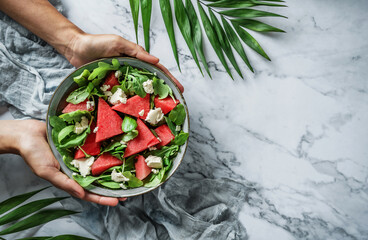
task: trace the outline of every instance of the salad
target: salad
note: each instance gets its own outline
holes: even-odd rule
[[[185,144],[189,134],[181,131],[186,117],[185,107],[175,97],[170,87],[154,73],[127,65],[121,65],[117,59],[113,59],[111,63],[99,62],[97,67],[91,72],[86,69],[78,76],[73,78],[79,87],[68,95],[66,99],[66,105],[60,114],[49,117],[49,122],[52,127],[52,139],[66,166],[73,171],[73,177],[83,188],[92,185],[113,189],[125,189],[141,187],[154,187],[164,181],[181,146]]]

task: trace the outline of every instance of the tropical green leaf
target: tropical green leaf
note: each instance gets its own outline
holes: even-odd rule
[[[60,197],[58,198],[53,198],[38,200],[31,202],[20,207],[8,213],[0,218],[0,225],[3,225],[29,215],[47,206],[64,199],[68,197]]]
[[[254,72],[253,68],[250,63],[245,52],[241,42],[238,37],[236,33],[229,23],[221,16],[221,19],[227,36],[230,42],[234,48],[238,53],[243,60],[251,71]]]
[[[231,46],[221,25],[217,18],[211,10],[209,8],[209,13],[212,23],[212,24],[217,35],[222,48],[226,54],[226,55],[239,75],[243,78],[243,76],[239,67],[236,61],[232,51]]]
[[[245,29],[241,28],[238,24],[234,23],[233,24],[233,25],[238,34],[243,41],[245,43],[251,48],[261,55],[262,56],[267,59],[270,60],[270,59],[268,56],[264,51],[260,45]]]
[[[225,68],[227,72],[233,80],[233,78],[229,68],[227,64],[219,42],[218,37],[207,15],[201,5],[199,1],[198,3],[198,7],[202,21],[205,31],[210,42],[214,49],[222,64]]]
[[[248,29],[259,32],[286,32],[282,30],[267,24],[256,20],[250,19],[246,19],[242,18],[240,19],[234,18],[236,19],[232,19],[231,22],[236,23],[241,26]]]
[[[0,215],[15,207],[19,205],[36,194],[49,187],[45,187],[45,188],[27,193],[15,196],[4,201],[0,203]]]
[[[247,18],[266,17],[281,17],[286,18],[286,17],[281,15],[270,12],[252,9],[246,8],[242,8],[240,9],[233,9],[229,10],[221,11],[218,13],[220,14],[232,17],[239,18]]]
[[[55,210],[49,209],[51,210],[43,210],[36,213],[25,219],[20,221],[5,229],[0,232],[0,235],[4,235],[13,233],[17,232],[37,226],[65,216],[77,213],[78,212],[67,210]]]
[[[220,1],[217,1],[208,5],[209,6],[213,7],[230,8],[244,8],[256,6],[263,6],[282,7],[287,7],[284,5],[271,3],[264,1],[263,2],[254,0],[250,1],[228,0],[224,0]]]
[[[185,41],[186,41],[188,47],[192,55],[192,56],[196,63],[202,75],[203,75],[203,73],[199,63],[192,38],[190,22],[182,0],[174,0],[174,5],[175,15],[177,22],[179,28]]]
[[[145,45],[145,49],[148,53],[150,50],[150,25],[152,9],[152,0],[140,0],[141,2],[141,6],[142,20],[144,36]]]
[[[178,55],[176,42],[174,29],[173,24],[172,10],[171,7],[170,0],[160,0],[160,6],[162,15],[165,25],[170,41],[172,48],[173,53],[179,69],[179,71],[181,71],[180,66]]]
[[[186,8],[188,16],[190,21],[193,37],[193,42],[195,47],[204,67],[210,78],[212,78],[209,69],[205,56],[203,48],[203,40],[201,27],[196,12],[192,3],[191,0],[186,0]]]
[[[139,0],[129,0],[131,9],[132,16],[134,24],[135,33],[136,37],[136,42],[138,45],[138,24],[139,8]]]

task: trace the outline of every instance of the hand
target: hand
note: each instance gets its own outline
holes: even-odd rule
[[[74,196],[84,200],[97,203],[103,205],[116,206],[119,201],[123,201],[127,198],[116,198],[100,196],[86,191],[76,182],[60,171],[60,165],[53,155],[46,140],[46,124],[43,122],[35,120],[25,120],[21,121],[13,121],[19,126],[15,129],[20,132],[18,147],[19,152],[36,175],[50,182],[55,186],[69,193]]]
[[[155,65],[168,75],[175,83],[182,93],[184,90],[183,86],[180,83],[163,65],[159,63],[159,59],[151,55],[147,52],[140,46],[117,35],[108,34],[98,35],[89,34],[83,33],[79,33],[71,40],[68,46],[63,54],[67,58],[70,63],[76,67],[78,67],[93,60],[105,57],[112,57],[116,56],[127,55]]]

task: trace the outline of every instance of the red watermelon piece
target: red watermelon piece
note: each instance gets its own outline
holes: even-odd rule
[[[175,101],[169,96],[163,99],[159,99],[159,98],[157,95],[154,100],[154,104],[156,108],[161,108],[162,112],[165,114],[166,114],[171,111],[171,110],[175,108],[175,106],[180,102],[177,100]]]
[[[105,91],[109,91],[111,90],[113,86],[120,85],[120,83],[119,83],[117,78],[115,76],[115,72],[113,71],[114,72],[110,72],[107,76],[105,82],[104,81],[103,85],[109,85],[109,88]]]
[[[96,137],[96,133],[93,132],[94,129],[96,125],[95,122],[92,122],[91,127],[91,132],[87,137],[85,143],[80,147],[88,154],[94,156],[100,154],[100,150],[101,144],[100,142],[95,142]],[[75,153],[74,159],[77,159],[86,157],[82,150],[79,148],[78,148]]]
[[[174,136],[169,128],[167,124],[164,124],[155,129],[155,131],[160,139],[161,139],[161,141],[158,145],[157,143],[157,147],[161,147],[166,145],[170,143],[173,138],[174,140]]]
[[[135,164],[136,173],[136,177],[140,180],[142,180],[146,178],[151,172],[151,168],[148,167],[146,161],[145,163],[145,158],[143,156],[139,155]]]
[[[153,135],[153,134],[148,127],[144,124],[142,120],[138,119],[137,120],[137,124],[138,136],[132,140],[127,143],[127,147],[124,154],[124,157],[128,157],[144,150],[161,142]]]
[[[127,100],[126,104],[121,103],[112,107],[112,109],[126,114],[131,115],[138,118],[145,119],[147,115],[150,110],[150,95],[146,93],[146,97],[142,98],[140,96],[136,95],[128,99]],[[143,116],[140,116],[139,113],[142,109],[144,112]]]
[[[68,113],[73,112],[79,110],[83,111],[87,110],[88,111],[92,111],[93,109],[93,107],[89,107],[91,108],[87,109],[87,103],[88,99],[86,99],[86,100],[78,104],[76,104],[68,103],[68,104],[62,111],[62,113]]]
[[[98,130],[96,136],[96,142],[99,142],[107,139],[119,134],[123,133],[121,126],[123,121],[117,113],[111,109],[111,107],[101,98],[99,98],[97,117],[97,124]]]
[[[92,175],[97,176],[99,175],[108,169],[112,167],[122,165],[123,163],[124,162],[108,153],[104,153],[92,164],[91,169]]]

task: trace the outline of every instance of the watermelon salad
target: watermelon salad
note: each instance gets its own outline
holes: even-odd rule
[[[92,185],[113,189],[125,189],[141,187],[154,187],[164,181],[181,146],[185,144],[189,134],[182,131],[182,127],[186,117],[185,107],[175,97],[170,87],[154,73],[127,65],[120,65],[119,60],[113,59],[111,63],[99,62],[97,67],[91,72],[86,69],[73,80],[80,86],[66,97],[66,105],[59,115],[50,117],[49,122],[52,127],[52,139],[66,166],[73,171],[73,177],[83,188]]]

